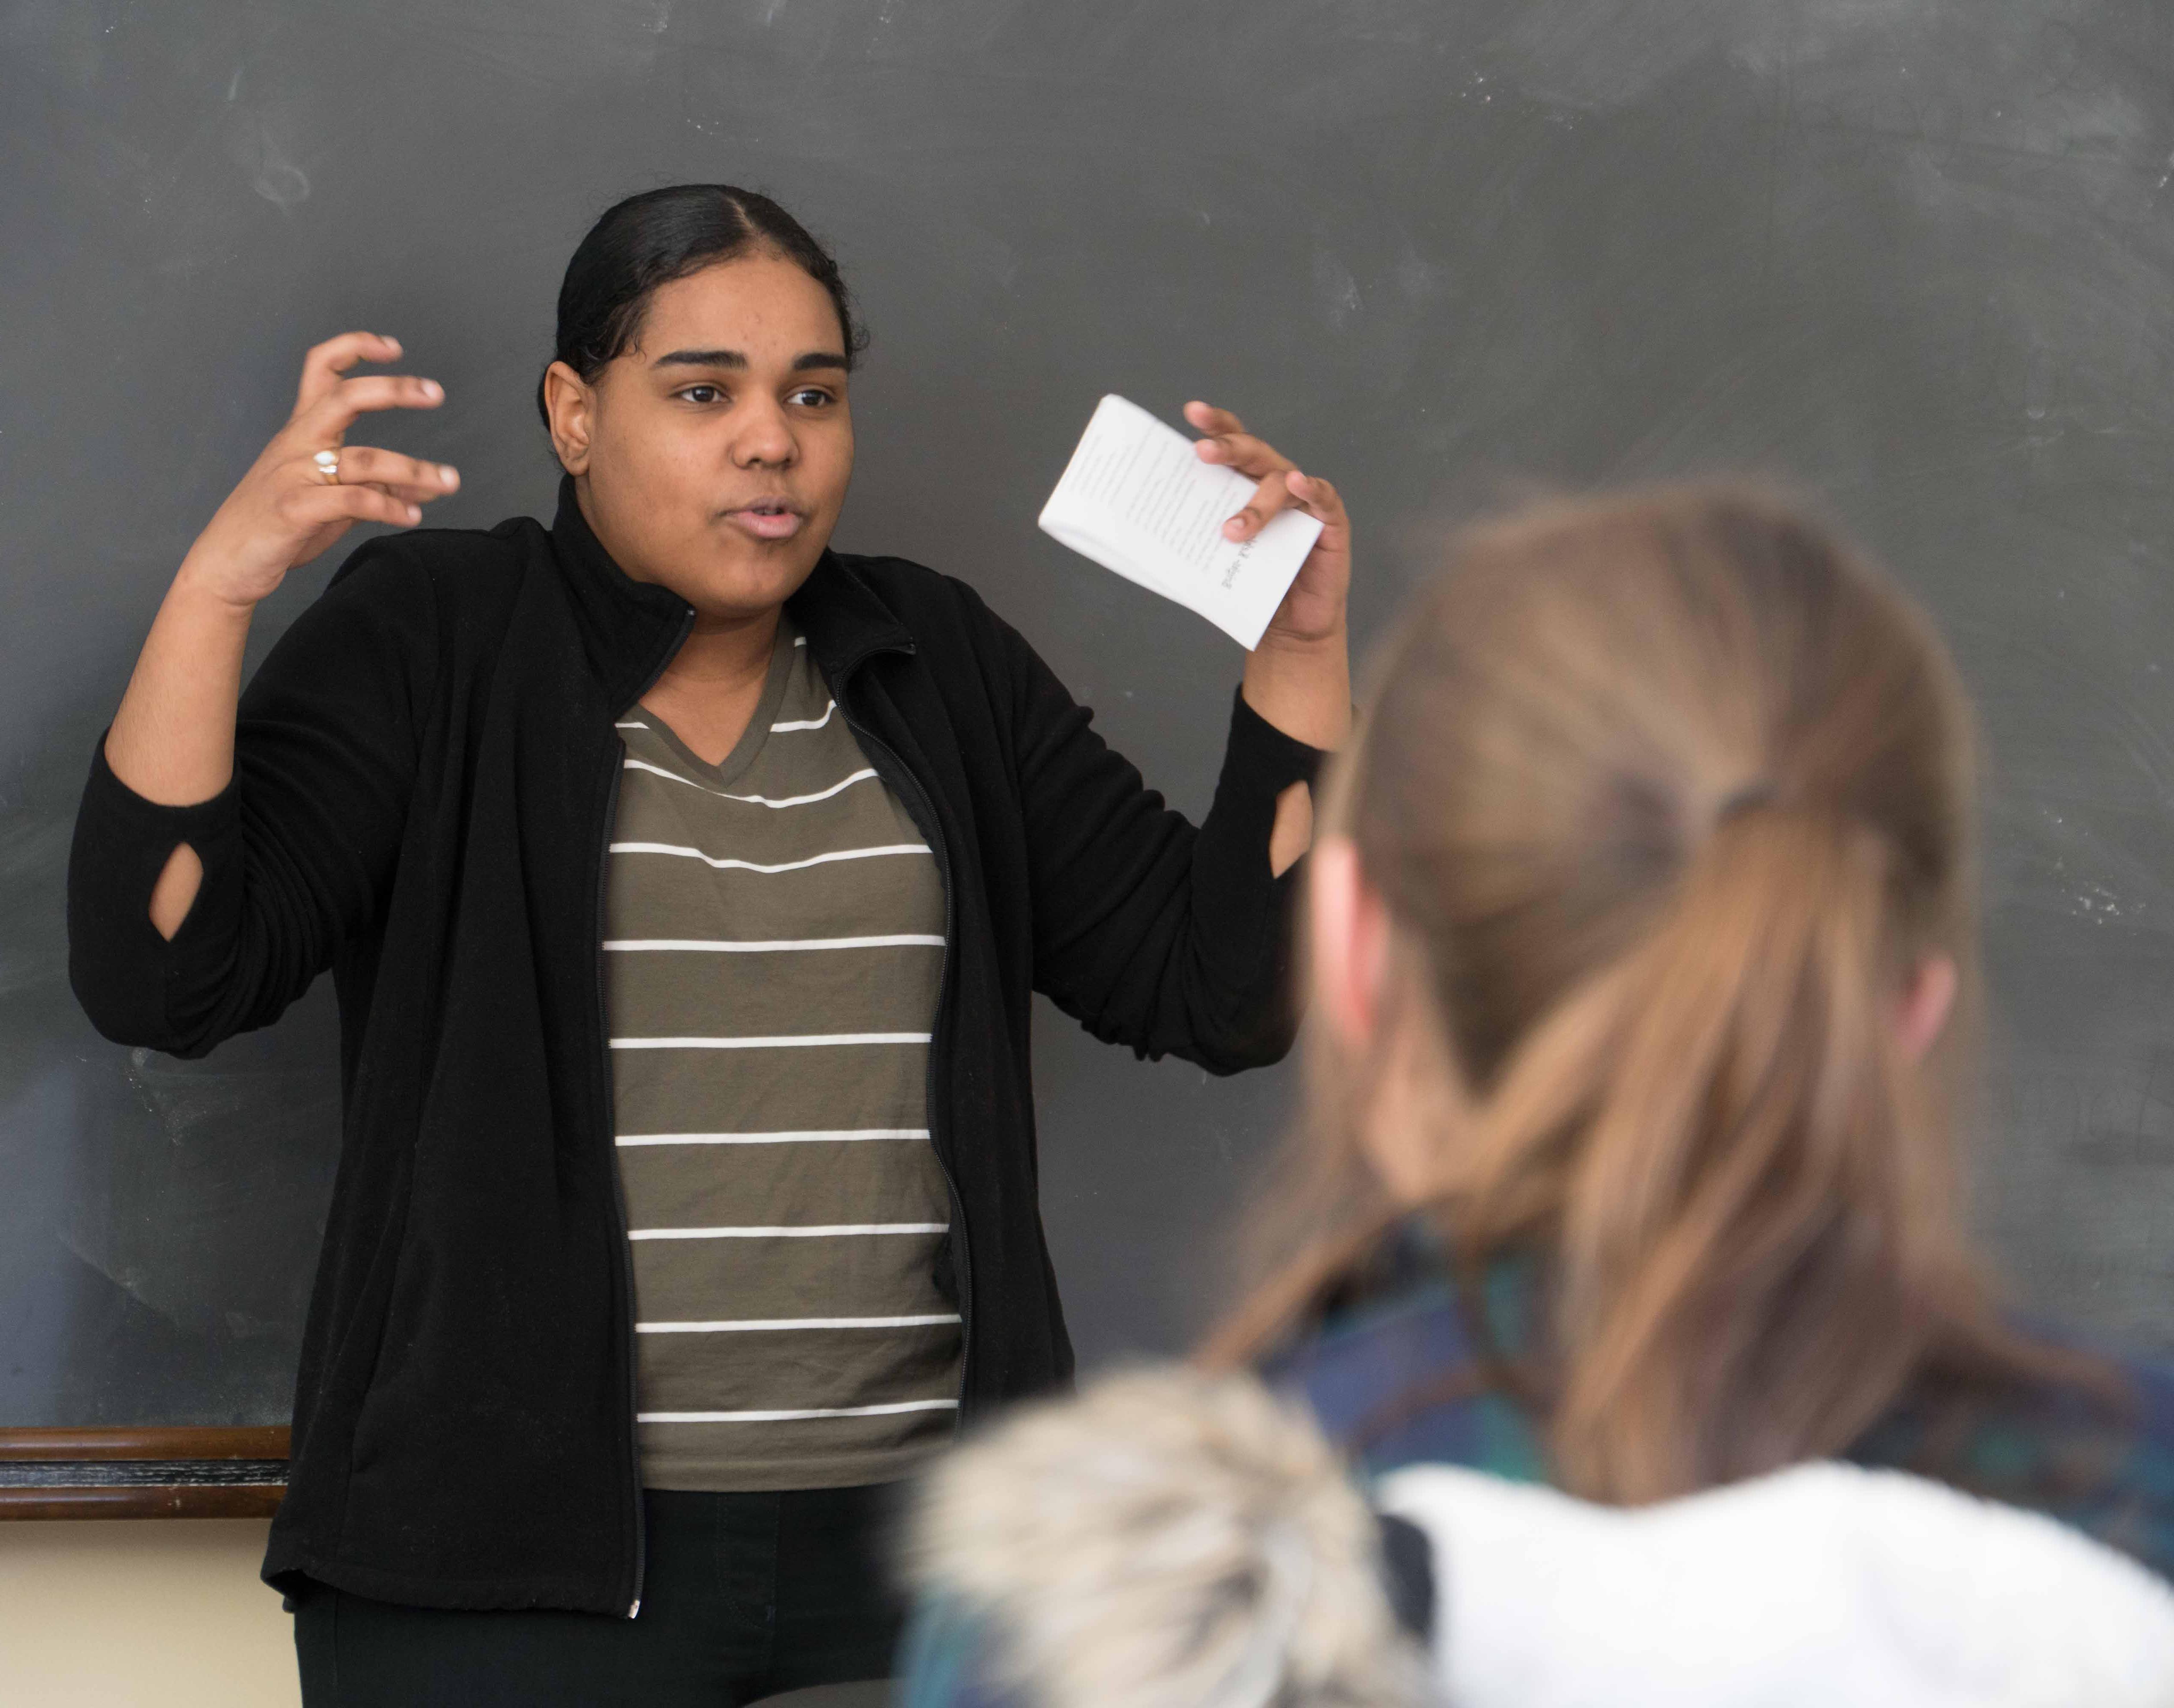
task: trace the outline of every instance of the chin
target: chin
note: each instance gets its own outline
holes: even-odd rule
[[[779,606],[803,585],[821,554],[819,544],[811,551],[804,540],[795,540],[792,552],[750,554],[742,549],[702,564],[683,581],[675,576],[672,588],[704,616],[745,617]]]

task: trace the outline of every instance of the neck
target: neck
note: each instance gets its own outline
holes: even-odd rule
[[[697,613],[692,630],[660,679],[660,684],[700,691],[728,691],[752,682],[760,684],[766,676],[776,640],[781,608],[773,606],[752,613],[723,616]]]
[[[708,765],[721,765],[738,744],[762,697],[777,632],[779,608],[773,607],[748,617],[723,618],[698,614],[695,625],[675,657],[642,700],[642,705],[668,725],[685,745]]]

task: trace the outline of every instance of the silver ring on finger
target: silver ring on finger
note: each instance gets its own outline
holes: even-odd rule
[[[328,449],[320,451],[313,455],[312,460],[321,483],[327,485],[334,485],[341,484],[339,452]]]

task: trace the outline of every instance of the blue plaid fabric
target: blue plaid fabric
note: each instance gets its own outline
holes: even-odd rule
[[[1957,1437],[1945,1423],[1902,1406],[1876,1426],[1847,1456],[1856,1463],[1933,1476],[1985,1497],[2042,1511],[2135,1557],[2162,1576],[2174,1581],[2174,1371],[2154,1363],[2114,1357],[2133,1391],[2133,1411],[2117,1424],[2074,1396],[2025,1394],[1973,1413]],[[1307,1402],[1328,1432],[1370,1477],[1419,1462],[1451,1462],[1517,1481],[1548,1481],[1544,1442],[1531,1415],[1513,1400],[1485,1386],[1451,1284],[1436,1278],[1417,1280],[1390,1298],[1355,1309],[1266,1371],[1273,1385]],[[1517,1351],[1528,1277],[1517,1265],[1504,1265],[1489,1279],[1489,1327],[1507,1354]],[[2075,1338],[2031,1325],[2039,1336],[2078,1346]]]

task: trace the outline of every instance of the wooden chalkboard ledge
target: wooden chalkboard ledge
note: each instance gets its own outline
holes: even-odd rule
[[[291,1432],[285,1427],[237,1428],[169,1427],[88,1429],[0,1428],[0,1520],[132,1517],[257,1517],[273,1513],[284,1490]]]

